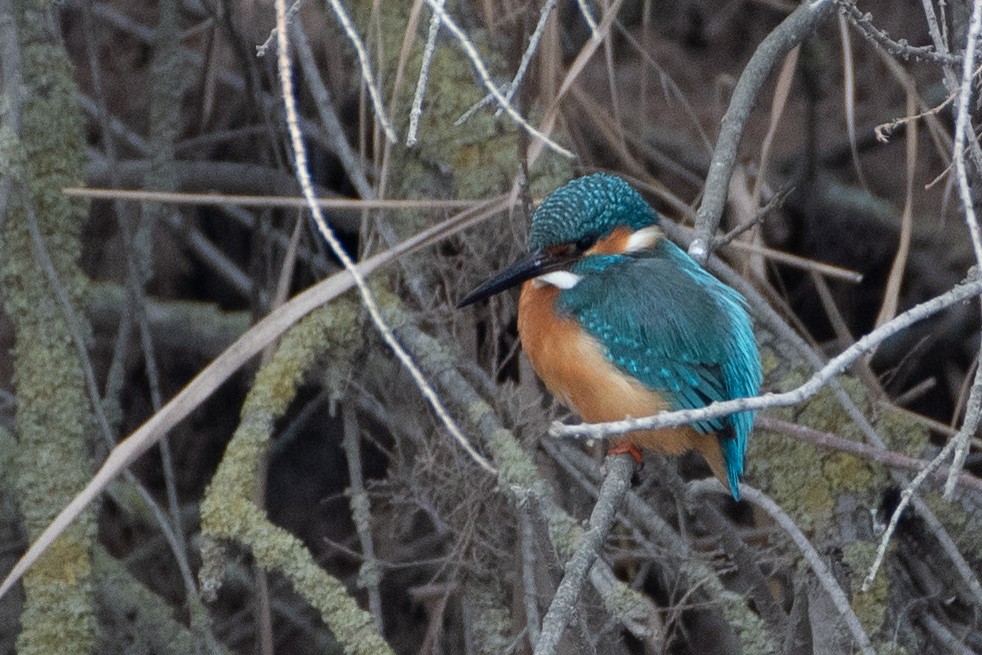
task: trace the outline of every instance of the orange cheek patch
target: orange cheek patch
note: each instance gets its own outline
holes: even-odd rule
[[[586,251],[585,255],[598,254],[620,254],[625,252],[631,233],[630,229],[622,226],[614,229],[611,234],[597,242],[593,247]]]

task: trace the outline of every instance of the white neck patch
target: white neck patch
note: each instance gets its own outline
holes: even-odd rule
[[[638,230],[630,234],[625,245],[625,252],[628,253],[649,249],[655,245],[663,236],[661,229],[656,226],[650,226]]]
[[[533,279],[533,283],[537,288],[547,284],[554,286],[560,289],[570,289],[576,286],[582,279],[580,276],[568,271],[558,270],[541,275]]]

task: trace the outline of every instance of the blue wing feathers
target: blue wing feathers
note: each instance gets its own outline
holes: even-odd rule
[[[676,409],[695,409],[716,401],[756,395],[761,381],[761,368],[756,344],[743,297],[704,270],[675,245],[663,239],[644,256],[598,255],[582,259],[572,271],[583,274],[580,284],[559,294],[558,311],[575,317],[584,329],[602,343],[614,364],[649,387],[665,394]],[[716,433],[722,449],[731,489],[736,492],[754,413],[742,412],[693,425],[701,433]]]

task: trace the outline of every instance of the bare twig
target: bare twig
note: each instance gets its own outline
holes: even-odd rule
[[[720,132],[707,176],[702,202],[697,213],[695,234],[687,252],[699,263],[704,264],[710,255],[709,246],[717,228],[725,206],[730,177],[736,164],[739,144],[744,128],[761,87],[774,65],[794,47],[810,35],[821,21],[830,14],[835,5],[834,0],[816,0],[803,3],[762,41],[745,67],[735,87],[727,110],[723,118]]]
[[[397,142],[397,137],[389,119],[382,100],[378,83],[375,79],[366,49],[354,25],[343,4],[338,0],[326,0],[337,18],[349,40],[355,49],[364,81],[374,108],[375,115],[388,141],[392,143]],[[283,32],[286,28],[286,18],[281,22],[277,13],[277,29],[282,30],[277,35],[278,48],[283,48],[287,46],[286,39]],[[282,59],[286,55],[282,51],[278,53],[278,59]]]
[[[826,432],[819,431],[809,427],[766,416],[758,416],[754,422],[757,428],[785,434],[823,448],[849,453],[894,468],[900,468],[918,472],[930,466],[930,461],[909,457],[901,453],[882,449]],[[955,479],[962,488],[982,493],[982,480],[974,476],[962,473]],[[934,477],[942,477],[941,473],[937,472]]]
[[[889,542],[897,527],[899,520],[921,485],[928,476],[932,474],[937,467],[950,456],[957,441],[951,439],[928,465],[924,467],[902,491],[900,500],[893,512],[888,525],[881,538],[875,558],[862,584],[862,590],[867,591],[872,584],[879,569],[884,559]]]
[[[422,106],[432,58],[436,48],[436,39],[439,31],[440,21],[438,14],[434,13],[431,18],[428,30],[427,40],[425,44],[416,87],[410,112],[410,122],[407,135],[406,146],[411,148],[415,146],[418,140],[417,136],[419,121],[422,115]],[[444,6],[446,0],[437,0],[440,8]]]
[[[913,229],[913,189],[918,148],[918,124],[916,120],[910,119],[906,135],[906,185],[904,205],[901,222],[900,238],[889,275],[882,304],[875,323],[876,327],[895,317],[899,303],[900,291],[909,255]],[[913,89],[907,88],[907,118],[912,117],[916,110],[916,94]]]
[[[352,184],[363,199],[375,198],[374,190],[366,175],[360,159],[348,143],[343,126],[335,110],[330,92],[323,81],[301,22],[297,21],[289,27],[308,88],[314,99],[323,128],[334,147],[334,151]]]
[[[905,59],[911,58],[950,65],[954,65],[960,62],[961,58],[946,52],[942,54],[929,46],[912,47],[905,39],[898,41],[891,40],[887,32],[873,24],[871,13],[862,13],[854,3],[848,0],[836,0],[840,12],[851,24],[869,40],[877,44],[890,54]]]
[[[599,40],[600,37],[596,20],[593,16],[591,11],[585,0],[577,0],[577,2],[580,12],[591,31],[591,37],[595,40]]]
[[[543,34],[549,17],[556,5],[557,0],[546,0],[541,12],[535,28],[529,40],[529,44],[523,54],[519,65],[514,77],[508,86],[508,90],[505,96],[505,102],[510,103],[514,95],[523,81],[526,72]],[[500,106],[495,115],[498,116],[503,111]]]
[[[343,446],[348,466],[350,487],[348,492],[352,518],[359,538],[363,560],[359,571],[358,584],[368,591],[369,607],[379,634],[384,634],[381,595],[380,591],[381,571],[376,558],[373,539],[371,507],[369,497],[364,485],[360,444],[361,436],[356,413],[352,403],[345,403],[342,411],[343,423]]]
[[[548,18],[555,6],[557,0],[547,0],[540,13],[539,19],[521,59],[516,73],[511,82],[504,86],[506,102],[510,103],[515,93],[523,80],[530,62],[536,50],[547,23]],[[476,112],[494,100],[494,95],[487,94],[470,108],[459,118],[455,121],[454,125],[458,126],[464,123]],[[499,107],[495,114],[496,118],[502,113],[503,108]]]
[[[277,28],[274,27],[264,42],[256,47],[256,56],[261,58],[267,54],[268,50],[273,44],[276,38],[276,32]],[[287,23],[290,23],[302,7],[304,0],[295,0],[288,9],[286,17]]]
[[[951,441],[955,443],[955,452],[952,463],[949,469],[944,491],[945,497],[950,497],[960,476],[970,445],[971,440],[976,434],[982,413],[982,366],[977,365],[975,376],[969,395],[965,410],[965,417],[962,425],[958,432]]]
[[[845,106],[845,114],[849,144],[853,163],[859,183],[865,189],[869,189],[865,178],[859,156],[856,133],[855,116],[855,60],[853,54],[851,38],[849,33],[845,16],[840,12],[838,19],[839,30],[843,53],[843,91]]]
[[[265,208],[287,207],[292,208],[308,208],[308,199],[296,196],[246,195],[211,193],[191,193],[138,190],[69,187],[62,190],[66,195],[99,199],[117,199],[142,202],[146,201],[173,204],[211,205]],[[315,204],[322,209],[375,210],[438,209],[450,210],[472,208],[485,204],[486,200],[450,199],[366,199],[336,197],[315,199]]]
[[[556,153],[569,158],[574,158],[573,153],[555,142],[546,134],[535,128],[515,110],[498,88],[476,48],[467,35],[444,10],[441,0],[425,0],[434,13],[457,41],[474,67],[483,85],[509,117],[530,134],[546,145]]]
[[[975,140],[970,120],[971,116],[969,106],[972,93],[972,82],[977,42],[982,28],[982,0],[974,0],[971,21],[965,49],[961,82],[956,109],[956,120],[954,150],[952,157],[954,162],[958,184],[958,188],[977,264],[982,268],[982,235],[974,208],[965,160],[966,139]]]
[[[971,98],[977,42],[982,28],[982,0],[974,0],[964,56],[961,84],[956,111],[955,141],[953,155],[958,189],[977,265],[982,270],[982,234],[976,214],[967,172],[965,152],[966,140],[970,138],[977,145],[970,117],[969,103]],[[969,398],[963,426],[954,439],[955,450],[945,491],[945,495],[951,495],[956,477],[962,468],[978,423],[982,402],[982,377],[978,371]]]
[[[292,144],[296,174],[319,232],[346,270],[350,273],[364,305],[373,323],[388,346],[413,379],[419,390],[453,438],[481,468],[494,475],[497,471],[490,462],[473,447],[444,407],[442,402],[405,349],[401,346],[384,318],[367,283],[325,219],[316,201],[315,195],[307,165],[306,149],[300,132],[292,79],[285,21],[285,0],[276,0],[277,24],[281,28],[278,34],[278,55],[277,59],[283,98],[286,110],[287,125]],[[337,0],[328,0],[334,4],[339,4]]]
[[[762,223],[770,213],[782,207],[785,200],[793,189],[790,185],[782,188],[772,195],[764,205],[758,208],[752,218],[736,226],[730,232],[713,240],[713,250],[717,249],[730,243],[743,233]],[[856,280],[861,282],[862,276],[858,273],[837,267],[829,267],[847,279]]]

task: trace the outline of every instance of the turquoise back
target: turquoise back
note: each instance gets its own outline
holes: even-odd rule
[[[559,292],[556,312],[574,318],[586,332],[598,340],[615,366],[669,400],[673,409],[696,409],[712,402],[757,395],[762,377],[759,355],[743,297],[713,277],[674,244],[662,238],[650,251],[625,255],[593,255],[580,260],[570,270],[583,278],[575,287]],[[715,433],[721,447],[733,496],[739,499],[738,480],[743,471],[745,451],[753,420],[753,412],[741,412],[693,425],[701,434]]]

